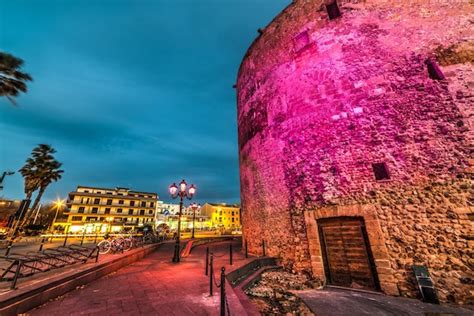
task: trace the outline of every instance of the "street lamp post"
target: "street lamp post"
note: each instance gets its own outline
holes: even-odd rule
[[[58,199],[54,202],[54,203],[56,210],[55,215],[52,222],[50,227],[49,229],[52,233],[52,231],[54,227],[54,223],[57,219],[58,214],[60,207],[61,209],[64,205],[64,202],[62,200]]]
[[[180,262],[180,233],[181,219],[183,204],[183,199],[185,198],[192,199],[196,191],[196,187],[192,184],[186,192],[187,185],[186,181],[182,180],[179,184],[179,188],[175,183],[169,186],[169,192],[172,198],[174,199],[178,197],[180,198],[180,203],[179,207],[177,237],[175,246],[174,255],[172,261],[176,263]]]
[[[193,211],[192,230],[192,239],[196,238],[195,237],[195,214],[198,209],[200,209],[200,204],[193,202],[190,206],[190,207]]]

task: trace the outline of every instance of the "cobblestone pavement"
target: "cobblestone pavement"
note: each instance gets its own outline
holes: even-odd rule
[[[209,279],[204,275],[205,261],[205,246],[196,247],[189,257],[184,259],[178,265],[171,262],[174,243],[165,243],[158,250],[147,257],[70,293],[29,312],[28,315],[178,315],[219,315],[219,299],[218,290],[214,288],[214,296],[209,296]],[[229,242],[221,242],[210,246],[211,250],[221,257],[216,258],[214,270],[218,281],[220,267],[228,264],[228,256]],[[239,242],[233,242],[234,250],[234,267],[246,262],[240,252]]]

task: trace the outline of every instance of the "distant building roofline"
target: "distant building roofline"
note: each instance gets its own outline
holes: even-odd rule
[[[132,190],[128,188],[122,187],[111,188],[97,187],[90,186],[78,185],[76,189],[76,191],[72,191],[77,193],[77,189],[82,188],[100,190],[116,191],[121,190],[126,190],[130,192],[137,193],[150,194],[159,195],[155,192],[151,192],[139,191]]]
[[[213,203],[207,202],[204,204],[208,204],[212,206],[219,207],[236,207],[240,208],[240,204],[236,203],[231,204],[223,203]]]

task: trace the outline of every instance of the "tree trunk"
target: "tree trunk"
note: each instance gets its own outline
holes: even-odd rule
[[[46,188],[44,187],[40,187],[40,188],[34,202],[32,206],[27,212],[24,218],[24,220],[22,224],[22,226],[29,222],[30,217],[34,212],[34,211],[38,205],[44,192]]]

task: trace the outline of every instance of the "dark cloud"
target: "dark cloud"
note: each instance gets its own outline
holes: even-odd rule
[[[55,147],[66,171],[62,180],[49,188],[46,198],[63,197],[77,185],[124,186],[157,192],[166,200],[166,189],[170,182],[177,181],[184,177],[199,187],[199,201],[221,201],[234,202],[239,200],[238,160],[235,92],[232,88],[240,62],[250,44],[257,35],[256,29],[264,26],[288,4],[289,0],[218,0],[196,1],[192,0],[160,1],[136,0],[68,1],[52,0],[47,1],[19,0],[0,3],[0,49],[14,54],[26,60],[25,69],[35,77],[28,94],[19,98],[20,107],[11,107],[4,98],[0,100],[0,168],[17,170],[23,163],[34,145],[47,142]],[[9,178],[3,193],[6,197],[17,198],[22,197],[22,179],[17,175]]]

